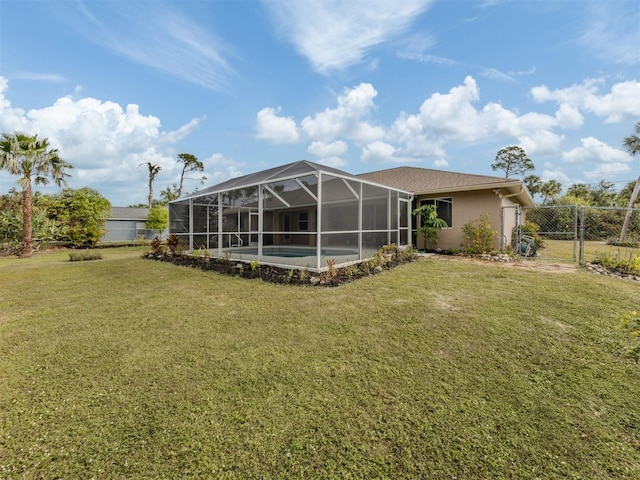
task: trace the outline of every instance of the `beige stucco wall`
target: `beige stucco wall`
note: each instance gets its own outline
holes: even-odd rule
[[[497,232],[494,241],[494,248],[499,249],[501,244],[500,240],[501,204],[508,199],[501,200],[498,195],[492,190],[462,192],[450,194],[426,195],[417,197],[414,201],[415,206],[419,206],[421,199],[452,198],[452,218],[453,224],[451,228],[439,230],[439,239],[436,247],[446,250],[459,249],[464,242],[462,228],[464,224],[470,221],[479,219],[481,215],[488,214],[491,220],[493,230]],[[418,235],[416,239],[418,248],[424,248],[423,238]],[[414,216],[412,220],[414,231],[416,227],[416,219]]]

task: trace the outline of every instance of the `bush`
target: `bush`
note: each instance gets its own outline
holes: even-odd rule
[[[155,255],[163,255],[166,251],[165,247],[162,241],[159,237],[158,235],[151,240],[150,245],[152,249],[152,253]]]
[[[598,264],[607,270],[616,273],[627,275],[640,275],[640,255],[636,255],[630,254],[626,259],[619,253],[615,255],[604,254],[597,257],[593,262],[594,264]]]
[[[69,254],[69,262],[82,261],[86,261],[102,259],[101,253],[97,252],[84,251],[82,252],[73,252]]]
[[[173,233],[167,237],[166,242],[167,245],[172,255],[173,254],[179,253],[180,239],[177,234]]]
[[[627,355],[632,358],[638,363],[640,360],[640,312],[634,310],[619,315],[618,320],[621,328],[624,328],[630,331],[631,336],[636,339],[636,344],[628,350]]]
[[[484,214],[478,219],[465,223],[462,228],[465,240],[464,251],[468,254],[483,254],[492,252],[494,249],[494,242],[497,232],[491,229],[490,215]]]

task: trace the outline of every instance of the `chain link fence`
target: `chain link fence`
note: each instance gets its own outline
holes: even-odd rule
[[[532,238],[536,246],[536,258],[543,261],[578,261],[578,209],[576,205],[562,205],[560,206],[547,206],[528,208],[523,209],[522,235]],[[562,248],[549,248],[553,246]]]
[[[603,254],[631,255],[640,253],[640,208],[629,209],[621,207],[598,207],[584,206],[579,208],[580,222],[580,252],[579,259],[580,263],[588,262]],[[622,233],[626,222],[626,233]]]
[[[502,208],[502,249],[511,246],[522,255],[542,261],[571,262],[589,262],[602,255],[613,254],[620,256],[640,254],[640,208],[630,209],[622,207],[601,207],[568,205],[522,208],[517,206]]]

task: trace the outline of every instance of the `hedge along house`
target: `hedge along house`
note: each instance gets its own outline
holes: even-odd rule
[[[393,243],[404,245],[411,243],[411,194],[403,190],[378,184],[333,168],[306,161],[300,161],[232,179],[172,202],[169,206],[170,232],[178,235],[182,245],[195,254],[204,249],[213,257],[249,262],[253,261],[288,268],[301,268],[317,271],[327,268],[327,260],[334,260],[337,266],[361,261],[372,257],[381,246]]]
[[[462,229],[464,224],[478,219],[485,214],[489,216],[492,228],[497,233],[494,243],[494,248],[501,250],[512,244],[513,230],[521,219],[518,213],[522,207],[534,207],[535,203],[530,193],[519,179],[451,172],[431,169],[412,167],[398,167],[359,175],[358,178],[379,183],[411,192],[413,196],[413,209],[425,204],[434,204],[439,217],[445,220],[450,227],[439,231],[439,240],[436,247],[447,250],[458,249],[465,241]],[[423,238],[413,238],[414,243],[419,248],[424,248]]]

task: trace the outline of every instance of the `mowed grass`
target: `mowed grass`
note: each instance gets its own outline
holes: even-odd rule
[[[639,478],[640,470],[640,366],[622,355],[632,340],[616,327],[616,315],[640,306],[640,284],[586,273],[552,273],[454,258],[432,257],[336,288],[308,288],[274,285],[140,259],[141,249],[107,249],[101,261],[69,262],[67,252],[40,254],[32,259],[0,259],[0,478],[425,478],[492,479]]]
[[[608,256],[625,260],[629,259],[636,255],[640,255],[640,248],[622,247],[607,244],[607,241],[584,241],[583,262],[591,261],[601,256]],[[573,263],[574,249],[573,241],[557,240],[551,240],[544,238],[544,248],[538,250],[538,254],[535,259],[542,262],[562,262]],[[577,242],[575,248],[575,262],[579,261],[579,242]]]

